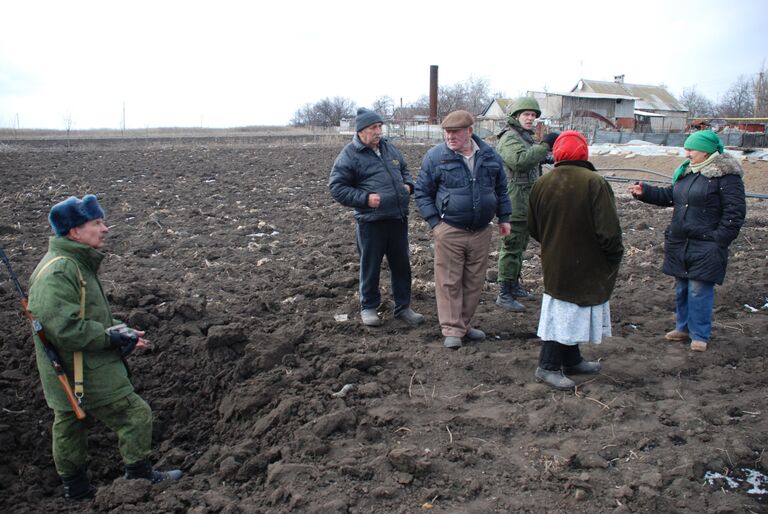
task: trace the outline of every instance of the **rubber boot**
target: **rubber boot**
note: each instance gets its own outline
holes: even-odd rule
[[[176,469],[168,471],[156,471],[152,469],[152,465],[148,459],[145,459],[136,463],[124,466],[126,470],[125,477],[127,479],[145,479],[150,480],[153,484],[156,483],[168,480],[179,480],[183,474],[181,470]]]
[[[497,305],[507,310],[514,312],[526,312],[526,307],[516,300],[512,292],[513,284],[510,282],[502,282],[500,292],[496,300]]]
[[[95,489],[91,485],[85,468],[81,468],[76,474],[68,477],[62,477],[62,479],[65,499],[76,500],[94,497]]]

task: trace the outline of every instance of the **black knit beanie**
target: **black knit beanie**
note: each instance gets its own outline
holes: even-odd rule
[[[360,108],[357,110],[356,121],[356,132],[359,132],[367,127],[376,123],[383,123],[383,119],[377,112],[364,108]]]

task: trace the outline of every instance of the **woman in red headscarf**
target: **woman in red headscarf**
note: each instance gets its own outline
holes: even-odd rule
[[[623,252],[622,236],[612,188],[588,160],[588,144],[578,131],[565,131],[558,137],[553,148],[555,168],[537,180],[532,188],[529,200],[528,223],[530,235],[540,243],[544,289],[538,335],[543,340],[535,378],[559,389],[572,389],[576,384],[566,375],[598,373],[601,368],[600,363],[587,361],[582,358],[579,347],[581,343],[599,344],[604,336],[611,336],[609,299],[614,287]]]

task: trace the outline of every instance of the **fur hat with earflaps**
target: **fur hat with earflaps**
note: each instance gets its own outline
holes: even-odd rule
[[[94,194],[84,195],[82,199],[72,196],[61,202],[53,206],[49,214],[48,219],[54,233],[58,236],[65,236],[72,228],[77,227],[92,220],[105,218],[105,213]]]

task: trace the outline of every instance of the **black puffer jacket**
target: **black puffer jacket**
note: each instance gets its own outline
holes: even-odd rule
[[[672,220],[665,232],[665,253],[663,272],[672,276],[722,284],[725,276],[728,256],[728,246],[737,237],[746,215],[745,191],[742,178],[743,171],[737,159],[725,153],[719,155],[698,172],[686,174],[673,185],[666,187],[655,187],[644,184],[642,195],[637,198],[644,202],[664,206],[674,206]]]
[[[472,231],[484,229],[497,216],[500,223],[510,222],[511,205],[507,193],[507,181],[500,156],[487,144],[473,134],[473,138],[480,149],[475,156],[474,170],[469,170],[463,157],[449,148],[445,143],[434,146],[425,155],[417,181],[415,199],[420,212],[432,229],[442,220],[457,228]]]
[[[329,189],[334,199],[345,206],[355,208],[355,218],[361,222],[368,222],[393,219],[407,220],[409,205],[409,197],[415,187],[403,155],[386,139],[381,139],[379,146],[381,157],[361,142],[356,134],[352,142],[346,145],[335,160],[329,179]],[[368,206],[368,196],[372,193],[380,194],[381,201],[379,207],[374,209]],[[410,193],[404,186],[409,185]]]

